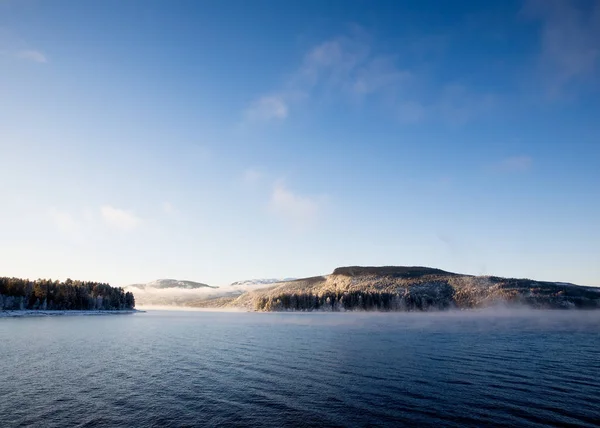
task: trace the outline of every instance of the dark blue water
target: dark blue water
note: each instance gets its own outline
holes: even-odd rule
[[[600,422],[600,312],[555,312],[428,314],[280,314],[181,312],[151,312],[133,315],[0,319],[0,427],[93,427],[282,426],[480,426],[488,424],[522,426],[598,426]]]

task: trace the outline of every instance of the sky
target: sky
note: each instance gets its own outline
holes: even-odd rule
[[[162,278],[186,279],[218,285],[251,278],[303,277],[330,273],[335,267],[350,265],[418,265],[471,274],[522,277],[600,286],[600,2],[596,1],[297,1],[0,0],[0,276],[104,281],[119,286]]]

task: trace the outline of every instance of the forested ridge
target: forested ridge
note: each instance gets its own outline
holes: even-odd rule
[[[451,309],[470,309],[501,305],[510,305],[543,309],[600,309],[600,288],[580,286],[566,283],[488,276],[476,276],[453,273],[426,267],[398,266],[368,267],[350,266],[335,269],[332,274],[278,283],[262,289],[253,290],[226,301],[221,300],[212,306],[210,301],[199,303],[207,307],[229,306],[258,311],[431,311]]]
[[[106,283],[73,280],[69,279],[63,282],[49,279],[40,279],[33,281],[26,279],[0,277],[0,310],[129,310],[135,307],[134,295],[130,292],[125,292],[121,287],[113,287]]]

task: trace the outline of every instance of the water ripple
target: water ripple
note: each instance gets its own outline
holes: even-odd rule
[[[188,427],[233,425],[240,426],[480,426],[484,425],[543,426],[598,426],[600,411],[596,398],[600,396],[600,313],[542,312],[514,316],[398,314],[248,314],[155,312],[127,317],[0,319],[0,419],[2,427]]]

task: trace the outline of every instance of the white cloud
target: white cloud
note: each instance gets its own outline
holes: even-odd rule
[[[354,74],[359,66],[366,61],[370,54],[368,45],[358,40],[347,37],[338,37],[331,40],[326,41],[314,47],[305,55],[303,64],[296,78],[298,83],[303,85],[314,86],[321,84],[328,85],[335,88],[351,88],[355,79]],[[304,82],[299,81],[304,78]]]
[[[310,74],[319,73],[318,68],[335,68],[339,70],[349,70],[353,68],[368,55],[368,47],[361,43],[357,43],[349,38],[345,37],[338,37],[317,45],[306,54],[304,62],[304,72]]]
[[[411,72],[398,67],[396,57],[391,55],[382,55],[374,52],[370,42],[370,38],[360,31],[356,31],[350,36],[340,36],[320,44],[309,51],[304,58],[303,64],[295,79],[294,83],[310,87],[324,87],[330,91],[339,91],[357,96],[363,96],[384,93],[398,88],[411,77]]]
[[[245,112],[245,120],[258,120],[285,119],[289,114],[290,106],[306,98],[324,96],[362,97],[378,95],[388,95],[395,92],[411,78],[411,73],[398,67],[396,57],[389,55],[381,55],[373,52],[369,37],[362,31],[356,29],[352,34],[336,37],[316,45],[305,54],[301,65],[291,76],[286,85],[273,95],[264,96],[253,102]]]
[[[420,80],[420,76],[412,71],[401,66],[402,52],[380,52],[370,36],[359,28],[355,28],[348,34],[335,37],[318,44],[307,51],[299,68],[291,76],[286,85],[275,92],[278,96],[268,96],[258,99],[246,112],[246,118],[257,120],[283,119],[288,116],[290,107],[304,100],[323,98],[336,101],[360,101],[368,99],[376,101],[390,109],[393,115],[402,123],[418,123],[426,120],[440,120],[452,125],[462,125],[490,111],[496,105],[496,97],[489,93],[476,93],[468,90],[465,86],[455,83],[431,86]]]
[[[245,111],[245,119],[252,122],[259,121],[267,121],[275,119],[280,120],[285,119],[288,115],[288,107],[283,97],[276,95],[273,95],[262,97],[251,104],[251,106]]]
[[[502,160],[495,165],[495,170],[499,172],[525,172],[530,170],[532,166],[533,162],[532,158],[528,156],[514,156]]]
[[[296,194],[287,188],[282,181],[278,181],[275,185],[272,192],[269,206],[272,212],[287,222],[297,227],[305,227],[313,225],[316,221],[321,210],[321,205],[322,201],[316,198]]]
[[[42,53],[38,51],[34,50],[25,50],[18,52],[17,56],[21,59],[35,62],[40,63],[46,63],[47,61],[47,57]]]
[[[107,224],[113,227],[123,230],[127,231],[131,230],[135,228],[141,223],[141,219],[131,212],[107,205],[101,207],[101,213],[102,217]]]

